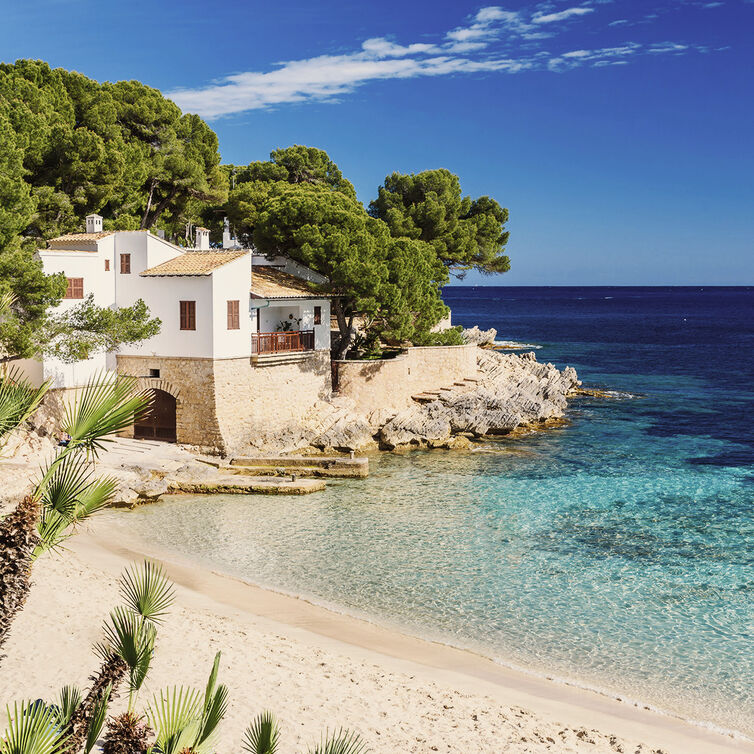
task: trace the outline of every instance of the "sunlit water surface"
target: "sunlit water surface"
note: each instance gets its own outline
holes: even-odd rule
[[[500,289],[459,289],[446,294],[458,323],[497,327],[504,338],[538,345],[537,358],[575,366],[585,382],[643,396],[616,400],[579,399],[570,409],[571,426],[523,439],[486,446],[482,452],[427,452],[373,457],[368,480],[330,482],[325,493],[301,497],[230,496],[173,498],[126,513],[108,514],[143,538],[256,583],[291,592],[425,636],[477,650],[501,661],[633,699],[684,717],[754,736],[754,516],[754,439],[750,425],[754,412],[754,294],[751,289]]]

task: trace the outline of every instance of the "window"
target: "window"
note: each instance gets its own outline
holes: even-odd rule
[[[149,371],[149,377],[152,378],[160,378],[160,369],[156,369],[150,368]]]
[[[69,299],[83,299],[84,295],[83,278],[67,278],[67,287],[64,298]]]
[[[239,300],[227,300],[227,330],[236,330],[240,329],[240,323]]]
[[[318,325],[322,324],[322,306],[314,306],[314,325]]]
[[[131,255],[128,253],[120,254],[120,274],[131,274]]]
[[[196,330],[196,301],[180,301],[180,330]]]
[[[109,259],[105,259],[104,262],[104,267],[105,271],[110,271],[110,261]]]

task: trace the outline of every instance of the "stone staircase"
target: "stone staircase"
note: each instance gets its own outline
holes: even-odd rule
[[[462,380],[454,382],[451,386],[442,387],[436,390],[425,391],[412,395],[412,399],[418,403],[430,403],[437,400],[441,400],[455,394],[469,392],[475,389],[480,380],[477,378],[463,378]]]

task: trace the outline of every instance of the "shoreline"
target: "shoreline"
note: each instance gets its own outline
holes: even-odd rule
[[[219,617],[229,612],[238,617],[271,622],[277,629],[348,653],[401,671],[423,676],[425,680],[445,683],[458,690],[487,696],[504,705],[525,707],[551,720],[563,720],[625,738],[640,739],[654,746],[669,747],[670,753],[709,754],[728,752],[754,752],[754,741],[738,733],[719,729],[710,723],[690,721],[640,702],[583,684],[530,670],[487,657],[478,652],[410,634],[404,629],[383,624],[317,603],[306,598],[257,585],[190,560],[185,555],[156,547],[130,535],[125,537],[116,524],[98,519],[89,532],[80,532],[70,543],[70,549],[88,563],[116,575],[127,562],[146,557],[160,560],[180,590],[189,597],[189,602],[209,608]]]

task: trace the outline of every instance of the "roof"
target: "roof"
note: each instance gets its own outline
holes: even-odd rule
[[[86,241],[95,241],[113,234],[116,231],[101,231],[103,232],[91,233],[81,233],[69,234],[54,238],[49,240],[49,243],[64,243]]]
[[[143,271],[139,276],[200,276],[209,275],[216,269],[247,254],[247,251],[187,251],[187,252],[156,266]]]
[[[39,249],[39,252],[44,253],[52,252],[57,253],[78,253],[97,254],[97,248],[89,248],[87,249],[71,247],[66,247],[64,248],[51,248]]]
[[[270,266],[255,265],[252,269],[251,292],[253,297],[269,299],[310,298],[325,298],[327,294],[318,293],[304,280]]]

